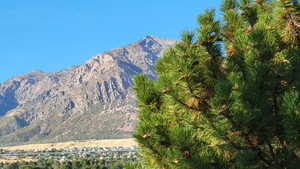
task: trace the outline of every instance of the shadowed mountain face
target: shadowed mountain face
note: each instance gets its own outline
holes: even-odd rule
[[[165,49],[175,44],[176,40],[163,39],[152,36],[148,36],[137,42],[124,47],[115,49],[93,57],[84,64],[57,72],[47,73],[36,71],[15,77],[1,84],[0,85],[0,144],[4,145],[13,144],[43,142],[55,142],[71,140],[116,138],[124,138],[132,136],[135,123],[137,119],[134,93],[131,88],[133,83],[132,79],[135,74],[143,73],[152,78],[155,78],[154,67],[155,62],[162,54]]]

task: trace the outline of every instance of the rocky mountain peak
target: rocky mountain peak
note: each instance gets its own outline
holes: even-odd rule
[[[165,49],[177,43],[177,40],[164,39],[150,35],[138,41],[123,47],[118,48],[96,55],[81,65],[73,67],[56,72],[47,73],[36,70],[26,74],[14,77],[0,85],[0,144],[10,144],[73,140],[86,139],[120,138],[131,137],[136,119],[135,95],[131,88],[133,83],[132,79],[135,74],[143,73],[152,78],[156,77],[154,70],[155,61],[161,56]]]
[[[160,45],[158,41],[156,41],[155,37],[153,35],[149,35],[147,36],[141,40],[140,39],[139,43],[142,47],[149,48],[156,47],[153,45]]]

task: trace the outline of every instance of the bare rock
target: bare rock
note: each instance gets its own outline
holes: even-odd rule
[[[131,137],[137,119],[134,93],[132,89],[134,75],[142,73],[152,78],[156,77],[154,70],[154,66],[156,61],[163,53],[165,49],[175,44],[178,41],[160,38],[150,35],[136,42],[124,47],[114,49],[101,54],[96,55],[81,65],[56,72],[50,73],[35,71],[12,78],[4,83],[0,84],[0,144],[4,145],[13,144],[58,141],[89,139],[122,138]]]

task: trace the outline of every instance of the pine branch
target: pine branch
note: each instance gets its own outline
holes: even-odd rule
[[[240,133],[241,137],[245,139],[245,140],[248,144],[250,148],[258,154],[259,158],[269,166],[271,166],[272,162],[270,162],[271,160],[266,159],[263,154],[263,152],[259,147],[258,145],[254,145],[250,139],[251,135],[250,137],[249,133],[244,133],[241,129],[240,125],[237,124],[233,119],[233,117],[228,114],[228,110],[224,107],[219,110],[222,110],[218,113],[220,114],[226,118],[232,125],[233,129],[236,131],[241,131]]]

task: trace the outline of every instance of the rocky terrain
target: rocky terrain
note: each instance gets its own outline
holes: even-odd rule
[[[73,140],[94,139],[121,138],[127,138],[132,136],[134,126],[137,119],[134,93],[131,88],[133,84],[132,79],[135,74],[143,73],[152,78],[155,78],[154,65],[155,61],[160,57],[165,49],[175,44],[176,40],[158,38],[153,36],[147,36],[139,41],[95,56],[81,65],[62,70],[57,72],[47,73],[40,71],[35,71],[12,78],[0,85],[0,144],[3,145],[44,142],[57,142]]]

